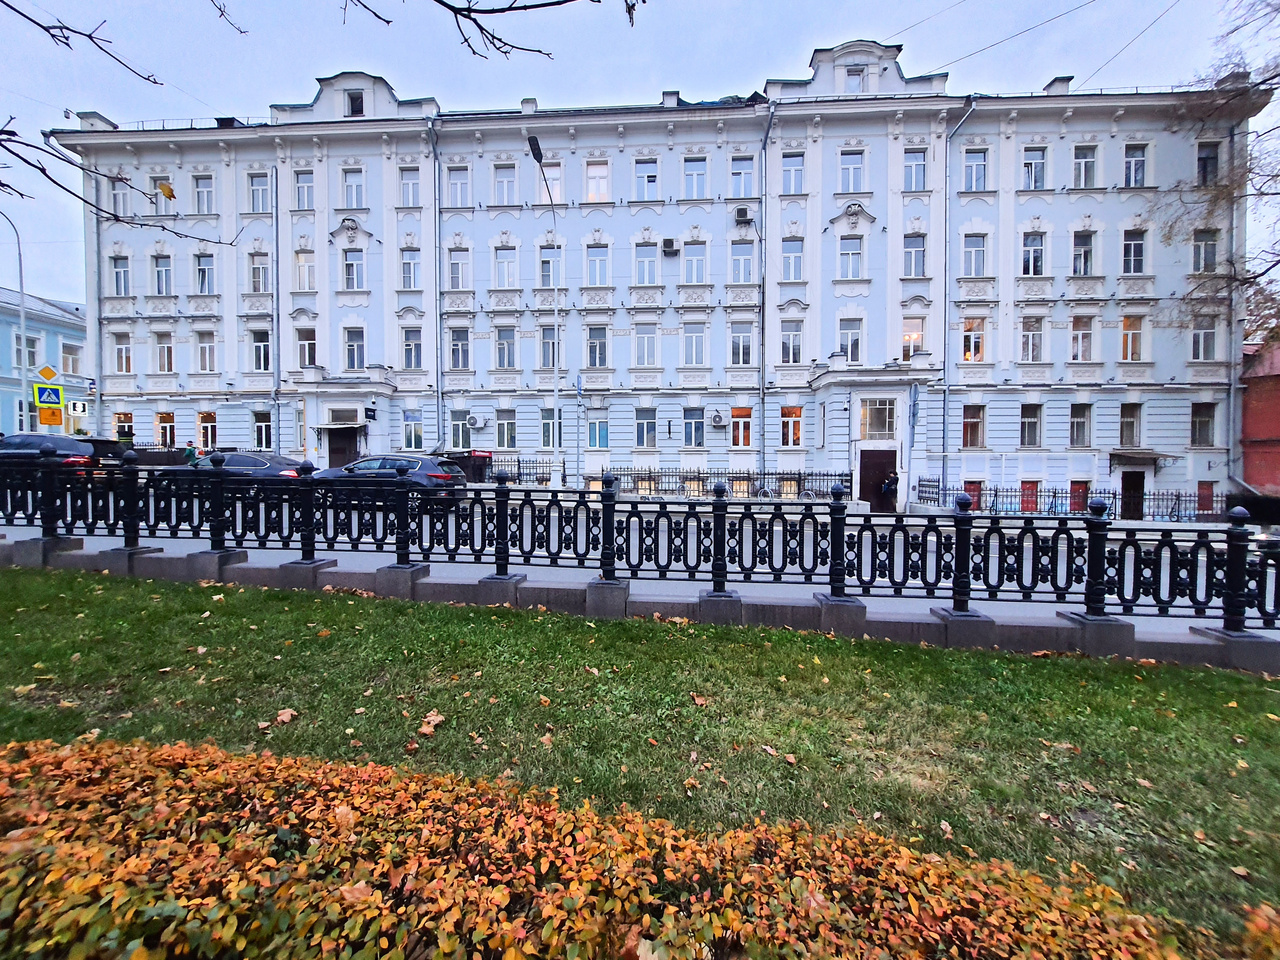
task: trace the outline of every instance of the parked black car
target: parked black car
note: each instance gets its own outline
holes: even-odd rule
[[[297,468],[301,465],[301,461],[284,456],[267,453],[237,453],[226,453],[223,469],[228,475],[266,477],[298,477]],[[165,477],[189,475],[192,470],[206,471],[212,469],[211,454],[197,458],[193,465],[171,468],[162,472]]]
[[[447,490],[454,495],[459,495],[466,487],[466,478],[461,469],[452,461],[437,457],[396,454],[367,456],[341,467],[326,469],[315,474],[316,480],[325,481],[350,479],[365,480],[394,481],[397,476],[397,466],[404,465],[408,467],[407,476],[411,483],[431,489]]]
[[[121,465],[125,449],[118,441],[106,438],[30,433],[16,433],[0,439],[0,467],[23,465],[37,465],[40,459],[40,449],[46,444],[52,445],[59,464],[70,467],[117,467]]]

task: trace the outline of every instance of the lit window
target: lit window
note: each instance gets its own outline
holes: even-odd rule
[[[750,407],[733,407],[731,411],[731,446],[737,448],[751,447],[751,430],[752,412]]]
[[[966,318],[963,322],[962,349],[962,359],[967,362],[983,362],[985,358],[985,318]]]
[[[1142,352],[1143,318],[1126,316],[1122,320],[1122,338],[1121,361],[1137,362],[1142,360]]]
[[[803,410],[802,406],[782,406],[781,411],[781,446],[786,447],[797,447],[801,446]]]
[[[170,412],[156,413],[156,431],[158,444],[165,448],[172,449],[176,444],[176,426],[174,413]]]
[[[1043,358],[1043,336],[1044,320],[1040,318],[1024,318],[1021,322],[1021,329],[1020,333],[1021,349],[1020,357],[1022,362],[1041,362]]]
[[[924,350],[924,327],[925,321],[923,317],[903,318],[903,342],[902,359],[908,362],[915,354]]]
[[[197,413],[197,420],[200,448],[206,451],[217,449],[217,426],[216,413],[211,411],[202,411]]]

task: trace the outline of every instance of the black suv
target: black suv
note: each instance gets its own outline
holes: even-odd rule
[[[19,433],[0,438],[0,466],[37,466],[41,458],[40,450],[46,444],[53,446],[58,464],[69,467],[110,468],[121,466],[125,448],[116,440],[97,437],[78,437],[51,434]]]

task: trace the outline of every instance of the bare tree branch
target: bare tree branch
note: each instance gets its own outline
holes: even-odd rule
[[[98,31],[105,25],[105,20],[92,30],[86,31],[72,27],[59,19],[52,23],[47,23],[21,9],[9,0],[0,0],[0,6],[42,31],[56,44],[73,50],[73,40],[78,39],[85,40],[109,58],[142,80],[157,85],[163,85],[153,74],[144,73],[120,57],[109,48],[111,41],[99,35]]]
[[[230,18],[225,0],[210,0],[210,2],[218,13],[219,18],[223,20],[236,31],[239,35],[247,35],[248,31],[242,28]]]

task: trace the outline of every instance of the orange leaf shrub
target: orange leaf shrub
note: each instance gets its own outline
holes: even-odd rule
[[[1268,902],[1255,907],[1246,907],[1243,942],[1243,955],[1250,960],[1280,960],[1280,915]]]
[[[606,817],[589,806],[562,809],[554,792],[527,792],[508,785],[412,774],[379,765],[351,766],[301,758],[232,755],[211,746],[44,742],[10,745],[0,756],[0,954],[34,957],[204,957],[577,958],[634,956],[643,938],[657,956],[725,958],[740,953],[789,957],[909,957],[1172,958],[1155,921],[1128,913],[1116,892],[1081,875],[1073,886],[1056,886],[1007,864],[919,854],[862,828],[814,834],[804,824],[755,826],[703,835],[629,812]]]

